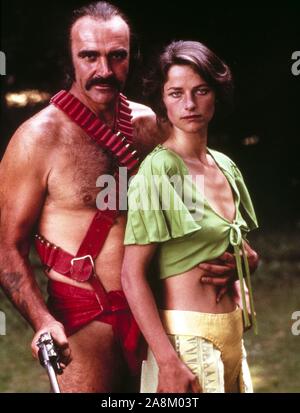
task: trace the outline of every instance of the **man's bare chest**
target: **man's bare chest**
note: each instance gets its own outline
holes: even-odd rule
[[[106,175],[113,176],[116,166],[115,161],[110,151],[103,149],[87,135],[83,131],[80,127],[66,117],[62,115],[60,121],[60,128],[58,129],[57,144],[54,160],[52,163],[48,181],[48,197],[46,202],[64,207],[79,208],[88,207],[95,208],[97,196],[103,187],[102,182],[99,187],[99,177]],[[133,143],[139,154],[141,159],[153,148],[157,132],[153,125],[156,122],[138,118],[133,122],[134,130]]]
[[[49,176],[48,185],[48,200],[61,206],[77,208],[88,207],[96,207],[96,198],[102,188],[97,185],[97,181],[100,176],[107,175],[112,175],[114,166],[113,159],[110,153],[104,150],[87,137],[86,139],[78,140],[74,142],[61,145],[57,150],[57,154]]]

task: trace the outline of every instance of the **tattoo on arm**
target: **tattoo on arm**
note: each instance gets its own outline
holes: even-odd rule
[[[7,296],[25,317],[27,318],[29,309],[28,303],[21,297],[22,279],[22,274],[17,272],[11,273],[0,272],[0,283],[3,289]]]
[[[14,295],[19,293],[20,292],[21,284],[21,277],[22,277],[21,273],[16,272],[14,273],[7,273],[1,272],[0,275],[1,284],[7,295],[12,299]]]

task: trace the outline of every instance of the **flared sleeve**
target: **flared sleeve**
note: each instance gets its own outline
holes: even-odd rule
[[[192,215],[193,211],[189,204],[184,198],[184,193],[189,193],[185,189],[186,182],[184,172],[178,159],[169,152],[165,150],[154,150],[143,162],[137,174],[132,179],[129,185],[128,196],[128,213],[124,244],[126,245],[137,244],[143,245],[144,244],[165,242],[171,239],[181,237],[185,235],[201,229],[201,227],[194,219]]]

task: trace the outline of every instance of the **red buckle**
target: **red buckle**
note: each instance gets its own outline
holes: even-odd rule
[[[71,259],[71,266],[70,273],[72,274],[72,278],[77,281],[82,282],[88,281],[88,280],[95,272],[94,262],[92,256],[90,255],[86,255],[79,257],[75,257]],[[88,265],[86,265],[86,259],[89,259]]]

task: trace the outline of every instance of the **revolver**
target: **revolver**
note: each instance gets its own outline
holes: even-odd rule
[[[57,374],[61,375],[63,373],[63,369],[61,367],[59,358],[59,354],[55,346],[54,342],[50,333],[46,332],[40,335],[38,342],[37,340],[37,345],[39,349],[38,354],[40,363],[47,371],[51,386],[54,393],[60,393],[60,389],[58,383],[56,375]]]

